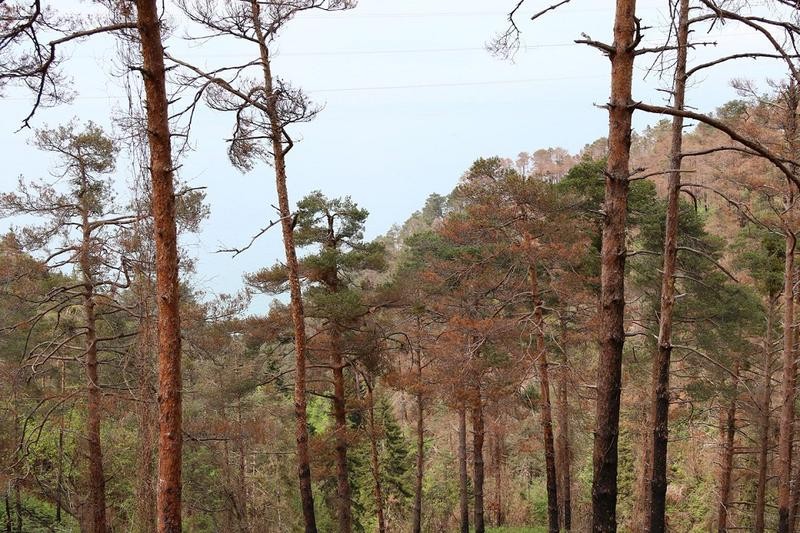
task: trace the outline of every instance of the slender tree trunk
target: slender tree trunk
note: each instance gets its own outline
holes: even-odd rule
[[[413,517],[413,522],[412,531],[415,533],[421,533],[422,517],[422,496],[424,473],[424,404],[422,392],[422,367],[421,360],[422,356],[421,352],[417,349],[415,360],[415,371],[417,375],[416,406],[416,459],[415,482]],[[419,322],[417,325],[419,330]]]
[[[82,221],[82,239],[79,262],[83,280],[83,305],[85,334],[84,339],[85,371],[87,382],[87,422],[86,433],[88,460],[89,508],[89,526],[92,533],[104,533],[107,529],[105,509],[105,480],[101,442],[102,394],[99,382],[95,303],[94,299],[95,285],[93,280],[91,252],[92,244],[92,229],[88,218],[90,206],[86,204],[89,192],[86,181],[85,171],[81,162],[82,188],[80,194],[80,206]]]
[[[652,455],[653,451],[652,440],[652,413],[648,410],[644,410],[640,424],[639,441],[640,457],[636,470],[636,490],[632,524],[643,533],[649,531],[650,515],[650,504],[651,492],[650,481],[652,477]],[[645,405],[652,399],[646,390],[637,400],[641,405]]]
[[[4,496],[5,509],[6,521],[6,533],[12,533],[13,529],[12,520],[12,514],[10,500],[10,495],[11,485],[9,484],[6,489]]]
[[[344,370],[344,362],[341,350],[341,335],[337,325],[332,323],[330,332],[331,338],[330,364],[332,368],[334,389],[333,400],[333,409],[335,433],[335,452],[337,483],[337,510],[339,529],[339,533],[350,533],[352,527],[351,494],[348,476],[347,453],[347,427]]]
[[[297,468],[301,503],[304,519],[305,533],[316,533],[316,526],[309,452],[306,391],[306,341],[305,318],[299,275],[299,269],[294,240],[291,210],[289,206],[285,155],[288,149],[284,147],[284,133],[277,106],[277,97],[274,92],[269,51],[262,29],[259,3],[255,0],[251,2],[253,21],[258,42],[263,71],[265,92],[269,96],[266,103],[270,125],[276,187],[290,292],[291,313],[294,331],[295,353],[295,384],[294,393],[295,435],[297,454]]]
[[[159,425],[159,451],[157,509],[159,533],[176,533],[181,531],[181,463],[182,459],[181,364],[181,336],[179,306],[179,280],[173,168],[163,48],[157,0],[137,0],[138,26],[143,58],[143,77],[146,99],[147,132],[150,155],[150,168],[152,183],[152,205],[156,251],[156,287],[158,311]]]
[[[758,475],[756,499],[754,513],[754,532],[763,533],[765,528],[765,514],[767,479],[771,400],[771,388],[772,370],[771,366],[772,352],[772,339],[775,305],[777,296],[770,294],[768,304],[767,327],[764,350],[764,373],[763,392],[759,416],[759,441],[758,464]]]
[[[560,529],[559,524],[559,515],[555,452],[550,395],[549,372],[544,333],[544,322],[535,260],[532,258],[529,265],[529,275],[530,287],[533,300],[533,326],[535,330],[536,345],[536,357],[540,382],[540,398],[541,420],[543,431],[543,442],[545,453],[547,500],[548,504],[548,526],[550,533],[558,533]],[[529,254],[532,254],[532,244],[528,238]]]
[[[782,399],[779,428],[778,457],[778,481],[779,489],[778,500],[779,514],[778,533],[789,533],[790,498],[792,486],[792,459],[794,428],[797,364],[794,353],[794,255],[796,240],[793,233],[787,232],[786,237],[784,292],[783,334],[784,336],[782,386]]]
[[[367,398],[370,448],[371,458],[371,465],[374,483],[374,493],[376,505],[376,512],[378,523],[378,529],[379,533],[386,533],[386,525],[384,509],[384,502],[380,470],[380,466],[377,443],[377,431],[375,422],[374,407],[374,398],[372,386],[367,378]]]
[[[244,427],[244,422],[242,406],[242,396],[237,396],[236,410],[237,414],[237,423],[238,429],[236,440],[238,460],[237,484],[237,503],[236,507],[239,526],[240,531],[248,533],[251,531],[248,515],[248,510],[249,506],[247,485],[246,468],[247,448]],[[241,363],[237,357],[237,366],[241,369]]]
[[[562,509],[561,514],[564,531],[571,531],[571,460],[569,414],[568,393],[568,377],[569,369],[567,356],[565,351],[561,369],[558,373],[558,390],[556,398],[556,413],[558,428],[558,434],[556,439],[558,463],[560,468],[559,483]]]
[[[502,438],[498,430],[495,434],[495,447],[494,451],[495,473],[495,502],[496,510],[495,525],[499,527],[503,526],[505,521],[505,514],[503,508],[502,493],[503,495],[502,484],[503,450],[503,445]]]
[[[797,530],[797,522],[798,512],[800,505],[800,491],[798,491],[798,485],[800,485],[800,461],[795,461],[794,485],[793,486],[795,490],[792,492],[791,497],[789,521],[790,532],[793,533]]]
[[[636,41],[635,0],[617,0],[614,28],[614,51],[611,55],[611,95],[609,105],[609,132],[607,170],[605,182],[605,201],[601,256],[600,353],[598,372],[595,435],[593,455],[592,528],[596,533],[616,532],[618,447],[622,352],[625,338],[624,321],[625,294],[624,283],[626,252],[625,238],[626,234],[632,111],[632,79]]]
[[[483,449],[485,433],[481,393],[480,386],[477,386],[475,402],[472,411],[473,443],[473,471],[474,493],[474,515],[475,533],[485,533],[484,506],[484,464]]]
[[[667,451],[668,443],[669,381],[673,319],[675,299],[675,276],[677,265],[679,213],[679,199],[681,179],[683,129],[684,119],[675,115],[672,124],[672,136],[669,163],[668,192],[660,307],[659,336],[656,356],[653,361],[652,386],[653,394],[651,408],[652,436],[652,466],[650,484],[650,500],[649,533],[664,533],[666,529]],[[675,109],[684,109],[689,28],[689,0],[680,0],[677,59],[674,76],[673,96]]]
[[[23,508],[21,498],[20,482],[19,478],[14,478],[15,503],[16,517],[17,533],[24,533],[23,524]]]
[[[790,528],[789,520],[792,485],[792,461],[797,373],[797,364],[794,348],[794,277],[795,273],[794,256],[796,245],[792,212],[794,208],[794,185],[789,183],[786,198],[787,211],[785,225],[785,236],[784,303],[783,326],[784,334],[782,388],[782,398],[779,429],[778,456],[778,482],[779,486],[778,503],[779,518],[778,533],[788,533]],[[784,135],[792,153],[796,153],[797,141],[797,122],[798,88],[792,81],[785,90],[786,116]]]
[[[728,533],[728,521],[734,453],[734,440],[736,429],[736,421],[737,395],[740,366],[739,359],[737,358],[734,364],[733,389],[731,398],[723,420],[722,435],[723,441],[719,483],[719,499],[717,515],[717,526],[718,533]]]
[[[60,523],[62,519],[62,511],[64,460],[64,441],[65,419],[63,410],[59,417],[58,453],[57,466],[56,497],[56,522]],[[62,400],[65,396],[66,373],[65,370],[65,363],[62,359],[60,367],[60,392]]]
[[[137,407],[138,439],[137,496],[136,510],[138,532],[143,533],[151,533],[156,526],[156,496],[153,482],[154,444],[154,429],[152,407],[152,383],[151,379],[152,365],[152,319],[150,315],[149,305],[144,297],[141,313],[143,317],[139,333],[139,349],[137,365],[139,401]],[[149,293],[150,286],[146,282],[143,287]]]
[[[460,533],[469,533],[469,515],[468,482],[467,459],[467,440],[466,407],[462,404],[459,408],[458,412],[459,416],[459,440],[458,449],[459,471],[459,495],[460,525]]]

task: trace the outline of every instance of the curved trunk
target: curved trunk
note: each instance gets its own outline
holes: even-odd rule
[[[600,351],[597,386],[596,420],[593,456],[592,512],[592,530],[599,533],[616,531],[618,448],[622,353],[625,339],[624,320],[624,283],[626,252],[627,199],[628,195],[632,112],[632,80],[636,40],[636,0],[617,0],[614,28],[615,51],[611,56],[611,94],[609,104],[609,129],[607,170],[605,182],[605,215],[603,223],[601,262],[600,332],[599,337]]]
[[[297,468],[301,503],[304,519],[305,533],[316,533],[316,526],[310,463],[308,436],[306,388],[306,342],[305,319],[299,275],[299,269],[294,240],[291,211],[289,206],[285,155],[287,150],[283,142],[284,135],[277,107],[277,100],[274,93],[269,52],[261,27],[259,2],[251,1],[252,16],[257,38],[263,70],[265,92],[270,96],[266,102],[270,127],[278,205],[289,282],[291,311],[294,333],[295,355],[295,376],[294,399],[295,433],[297,456]]]

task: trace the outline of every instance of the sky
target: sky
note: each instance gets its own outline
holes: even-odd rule
[[[610,63],[599,51],[571,42],[585,34],[610,43],[614,0],[577,0],[532,23],[529,15],[549,5],[550,1],[529,0],[518,17],[523,46],[512,60],[502,60],[486,52],[485,44],[507,25],[506,14],[517,0],[360,0],[357,8],[347,12],[302,14],[287,26],[276,43],[275,74],[306,91],[323,109],[313,122],[292,127],[291,133],[298,142],[288,157],[289,192],[292,203],[316,188],[331,197],[347,195],[370,212],[366,236],[377,237],[421,207],[429,193],[447,194],[475,158],[490,156],[514,157],[520,152],[560,146],[574,152],[607,133],[608,115],[600,106],[608,99]],[[221,248],[239,247],[276,215],[273,170],[264,164],[243,175],[227,161],[225,141],[232,128],[232,116],[203,110],[192,125],[191,151],[181,163],[180,178],[193,187],[205,187],[211,212],[200,233],[181,242],[197,260],[196,285],[208,294],[239,291],[243,275],[283,258],[279,228],[272,229],[245,253],[235,258],[215,252]],[[38,111],[33,127],[54,126],[76,116],[80,121],[92,120],[111,130],[112,109],[125,107],[123,84],[117,76],[122,71],[112,41],[100,39],[71,46],[65,66],[77,95],[71,104]],[[27,179],[49,179],[54,161],[29,144],[30,130],[17,131],[32,102],[25,92],[10,90],[0,100],[0,148],[3,164],[0,174],[0,191],[12,191],[20,175]],[[737,96],[728,82],[735,77],[762,80],[782,76],[780,64],[748,62],[725,65],[692,83],[687,103],[706,112]],[[250,58],[240,47],[212,42],[187,44],[178,31],[166,42],[171,53],[205,68]],[[717,45],[697,47],[692,53],[691,65],[726,53],[764,47],[757,36],[729,24],[713,37]],[[637,64],[634,99],[663,104],[669,82],[648,71],[652,59],[643,56]],[[639,0],[638,11],[646,26],[645,43],[655,47],[667,26],[666,0]],[[634,126],[639,130],[659,118],[637,113]],[[118,166],[118,183],[128,180],[126,164]],[[85,9],[86,2],[68,0],[62,5]]]

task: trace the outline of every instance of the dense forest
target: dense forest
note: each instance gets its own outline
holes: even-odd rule
[[[358,9],[352,0],[95,0],[66,11],[56,1],[0,1],[0,94],[24,92],[29,107],[22,124],[4,124],[4,135],[30,131],[32,145],[52,164],[49,178],[27,175],[1,181],[0,214],[12,227],[0,240],[0,527],[11,532],[362,532],[757,531],[797,532],[800,489],[798,386],[800,263],[796,262],[800,195],[800,5],[795,1],[663,0],[668,22],[659,32],[639,17],[635,0],[607,2],[616,15],[609,43],[584,35],[575,43],[597,49],[597,60],[610,62],[609,133],[574,153],[557,146],[475,159],[448,194],[432,194],[409,218],[373,240],[357,192],[337,198],[324,188],[295,199],[289,160],[305,157],[297,130],[324,110],[273,68],[282,29],[307,12]],[[236,259],[267,233],[280,233],[283,256],[246,275],[234,295],[201,290],[196,259],[183,239],[199,232],[215,205],[203,187],[183,181],[180,162],[191,148],[193,117],[202,110],[214,113],[227,136],[216,157],[229,159],[231,172],[251,173],[273,183],[272,216],[241,229],[243,245],[219,251]],[[57,126],[39,126],[52,107],[70,100],[70,50],[91,45],[111,38],[127,71],[119,76],[131,97],[125,110],[114,109],[108,126],[77,118]],[[498,8],[498,24],[508,25],[485,46],[499,61],[512,60],[536,25],[568,21],[560,9],[568,3],[518,0]],[[732,62],[765,62],[781,66],[782,79],[734,79],[737,98],[704,111],[688,104],[706,72]],[[242,56],[212,69],[182,58],[170,41],[233,42]],[[725,24],[750,33],[754,48],[695,58]],[[633,91],[639,64],[665,81],[666,104],[639,101]],[[633,131],[633,114],[653,115],[652,125]]]

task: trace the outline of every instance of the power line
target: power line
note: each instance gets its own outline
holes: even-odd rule
[[[438,88],[448,88],[505,85],[563,81],[569,81],[607,78],[608,75],[584,75],[576,76],[498,80],[455,82],[440,82],[413,84],[351,87],[312,89],[305,91],[310,94],[319,93],[338,93],[372,91],[381,91]],[[76,96],[72,100],[121,100],[127,98],[123,96],[101,95],[89,95],[87,96]],[[4,97],[4,101],[16,101],[29,100],[25,97]]]
[[[575,76],[567,77],[535,78],[508,80],[475,81],[471,82],[449,82],[416,84],[385,86],[376,86],[340,88],[308,90],[307,92],[311,94],[316,93],[327,93],[348,92],[417,89],[433,88],[464,87],[500,85],[534,83],[541,82],[564,81],[607,78],[607,75],[594,75],[592,76]]]

